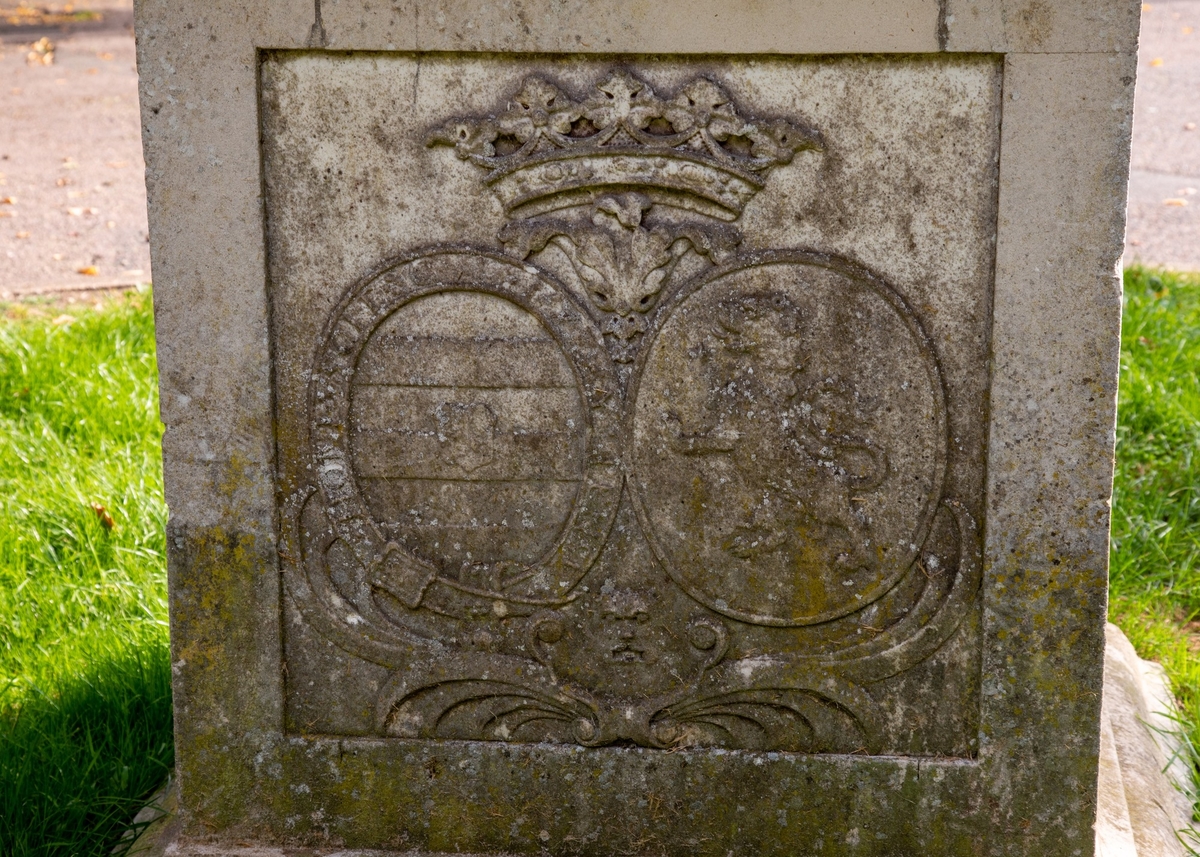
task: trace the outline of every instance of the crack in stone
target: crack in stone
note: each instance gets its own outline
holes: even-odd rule
[[[322,17],[321,0],[314,0],[314,21],[308,38],[307,45],[310,48],[325,48],[327,45],[327,36],[323,24]]]

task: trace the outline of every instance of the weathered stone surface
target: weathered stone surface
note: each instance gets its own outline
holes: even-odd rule
[[[1165,857],[1186,854],[1184,843],[1194,841],[1191,819],[1195,780],[1185,754],[1176,705],[1161,665],[1140,659],[1123,633],[1113,625],[1106,626],[1104,701],[1102,705],[1101,741],[1095,852],[1098,857]],[[136,822],[154,821],[136,841],[130,853],[151,857],[186,854],[202,857],[208,854],[235,854],[239,857],[285,854],[285,850],[256,848],[214,849],[179,843],[178,793],[172,780],[137,817]],[[327,857],[349,857],[366,853],[335,850]]]
[[[581,0],[551,3],[516,0],[482,4],[465,0],[393,0],[389,3],[348,0],[320,0],[320,26],[312,32],[311,46],[362,50],[481,51],[496,50],[571,53],[716,53],[925,52],[938,50],[939,4],[934,0],[812,0],[801,10],[785,0],[772,0],[737,6],[715,0],[665,4],[639,0],[620,0],[600,5]]]
[[[1136,17],[1112,13],[1117,41],[1033,46],[1019,28],[957,40],[946,8],[895,1],[858,16],[765,3],[730,19],[724,7],[674,3],[580,11],[568,4],[380,4],[364,0],[263,7],[143,1],[137,13],[162,365],[183,849],[364,848],[496,853],[1085,854],[1095,816],[1107,523],[1119,310],[1117,279]],[[1103,13],[1085,3],[1055,9],[1056,29]],[[1009,20],[988,2],[983,19]]]
[[[943,49],[952,51],[1067,54],[1090,53],[1135,53],[1137,46],[1140,4],[1128,3],[1098,3],[1087,0],[1002,0],[998,2],[980,2],[976,0],[948,0],[942,7],[940,20]]]

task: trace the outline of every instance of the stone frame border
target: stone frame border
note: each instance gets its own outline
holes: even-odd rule
[[[604,849],[650,834],[671,843],[736,824],[741,853],[792,854],[806,842],[788,838],[789,823],[820,818],[821,848],[861,854],[1089,855],[1093,848],[1121,287],[1118,268],[1122,247],[1139,5],[1125,0],[804,0],[771,0],[743,7],[714,0],[616,0],[603,6],[579,0],[517,0],[492,5],[453,0],[272,0],[137,0],[136,19],[163,415],[177,755],[184,831],[179,853],[238,854],[240,841],[270,845],[299,835],[284,819],[299,819],[319,838],[318,808],[334,841],[367,800],[377,811],[356,821],[357,847],[538,851],[538,833],[563,806],[530,813],[519,796],[552,787],[577,812],[622,819]],[[284,735],[273,404],[257,75],[262,50],[322,50],[782,54],[986,52],[1004,56],[984,538],[983,694],[979,761],[703,753],[527,747],[444,745]],[[719,777],[724,796],[735,791],[757,797],[740,815],[717,802],[659,819],[609,786],[575,796],[570,782],[588,776],[594,763],[649,792]],[[504,795],[475,795],[459,759],[509,765],[511,786]],[[525,819],[519,836],[492,840],[462,822],[463,805]],[[418,816],[422,840],[400,841],[397,832]],[[430,764],[441,764],[444,777],[429,778]]]

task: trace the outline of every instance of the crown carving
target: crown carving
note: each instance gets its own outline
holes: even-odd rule
[[[526,217],[593,201],[597,195],[619,189],[636,189],[655,202],[691,210],[726,221],[735,220],[764,183],[768,170],[790,162],[797,152],[823,149],[821,134],[804,121],[746,116],[719,84],[704,76],[693,79],[671,96],[660,96],[645,82],[625,71],[614,71],[597,83],[587,97],[578,101],[543,77],[529,77],[504,110],[496,115],[453,119],[430,133],[427,145],[453,145],[458,156],[490,171],[485,179],[511,216]]]

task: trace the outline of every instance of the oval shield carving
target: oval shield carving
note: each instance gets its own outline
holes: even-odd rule
[[[531,565],[552,547],[568,516],[584,476],[587,415],[569,363],[547,329],[533,316],[509,300],[479,291],[447,291],[414,300],[394,310],[367,339],[352,378],[349,430],[353,469],[371,514],[387,538],[402,545],[427,562],[466,577],[491,562]]]
[[[598,336],[575,305],[529,267],[485,252],[444,250],[393,263],[352,290],[332,319],[310,381],[313,470],[331,525],[367,573],[370,586],[411,611],[430,601],[446,614],[491,613],[496,601],[530,605],[563,603],[604,544],[623,482],[615,452],[618,420],[608,359]]]
[[[659,558],[678,584],[707,607],[739,621],[775,626],[799,626],[823,622],[859,610],[885,594],[912,566],[926,537],[943,488],[947,436],[943,388],[933,352],[911,312],[885,283],[847,264],[814,254],[781,253],[744,259],[693,284],[663,309],[655,340],[643,355],[631,423],[632,484],[644,527]]]

